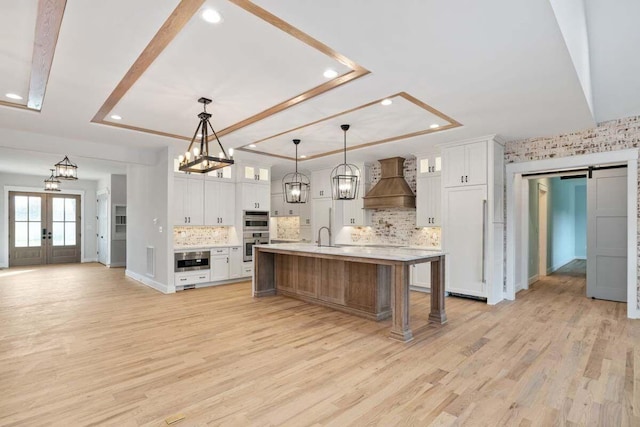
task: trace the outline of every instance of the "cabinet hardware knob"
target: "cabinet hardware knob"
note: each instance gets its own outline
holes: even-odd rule
[[[461,176],[461,183],[464,183],[464,176]]]

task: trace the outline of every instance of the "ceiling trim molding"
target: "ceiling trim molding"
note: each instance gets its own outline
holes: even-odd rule
[[[417,106],[426,110],[432,114],[448,122],[448,124],[434,129],[429,128],[424,130],[404,134],[347,147],[347,151],[354,150],[414,137],[443,131],[463,126],[459,122],[429,105],[405,92],[400,92],[393,95],[373,101],[345,111],[302,125],[250,143],[236,149],[237,150],[271,157],[292,160],[296,158],[282,155],[268,153],[249,148],[247,148],[250,144],[257,145],[261,143],[301,129],[315,125],[377,104],[387,98],[401,97]],[[297,159],[301,162],[315,159],[343,152],[343,148],[333,150],[309,156],[303,159]]]
[[[105,121],[104,120],[107,115],[130,89],[184,27],[203,4],[205,0],[182,0],[164,23],[132,65],[118,84],[94,116],[91,122],[111,125],[128,129],[135,130],[146,131],[150,133],[158,134],[158,132]],[[164,133],[165,136],[173,136],[179,138],[181,136]]]
[[[39,110],[35,110],[30,108],[25,104],[16,103],[0,100],[0,106],[22,109],[35,112],[40,112]]]
[[[199,9],[206,0],[182,0],[171,15],[149,43],[95,115],[90,122],[106,125],[183,140],[190,141],[191,137],[158,131],[151,129],[113,122],[105,119],[108,114],[125,95],[153,62],[170,43]],[[218,131],[216,135],[220,137],[250,125],[345,84],[370,73],[368,70],[336,51],[248,0],[227,0],[232,3],[292,36],[304,43],[350,68],[350,71],[238,122]],[[208,140],[214,140],[212,135]]]
[[[39,0],[32,62],[28,100],[27,107],[39,111],[42,107],[59,34],[66,4],[66,0]]]

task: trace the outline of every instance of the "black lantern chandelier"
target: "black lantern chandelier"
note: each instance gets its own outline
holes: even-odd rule
[[[287,203],[306,203],[308,200],[310,185],[310,181],[307,176],[298,172],[298,147],[300,140],[295,138],[293,142],[295,146],[295,173],[288,173],[283,178],[283,191],[286,204]]]
[[[203,104],[203,111],[198,116],[200,121],[189,146],[185,154],[179,156],[179,170],[184,172],[205,173],[226,167],[234,164],[232,148],[229,151],[229,157],[219,140],[215,131],[210,122],[211,114],[206,112],[206,105],[212,103],[211,99],[200,97],[198,102]],[[209,128],[217,141],[221,151],[217,157],[211,155],[209,151]]]
[[[358,167],[352,164],[348,164],[346,158],[347,149],[346,146],[346,134],[350,127],[348,124],[344,124],[340,126],[344,133],[344,162],[333,169],[331,173],[332,199],[337,200],[352,200],[357,198],[358,192],[358,187],[360,171]]]
[[[45,186],[44,191],[61,191],[60,186],[60,182],[54,175],[55,169],[50,169],[51,171],[51,176],[47,179],[44,180]]]
[[[68,156],[65,156],[63,160],[55,164],[55,178],[59,179],[68,180],[78,180],[77,173],[78,166],[69,160]]]

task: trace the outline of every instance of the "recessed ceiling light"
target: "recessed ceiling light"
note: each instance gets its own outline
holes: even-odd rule
[[[13,93],[7,93],[5,96],[8,98],[16,100],[22,100],[23,98],[23,97],[17,94]]]
[[[381,101],[381,105],[386,106],[387,106],[392,104],[392,100],[387,98],[388,99],[384,99]]]
[[[338,74],[337,71],[336,71],[332,69],[326,69],[323,74],[325,78],[333,78],[337,77]]]
[[[304,155],[300,155],[300,158],[305,158],[308,156]]]
[[[114,114],[114,115],[109,116],[112,118],[110,119],[117,120],[121,120],[122,118],[121,116],[117,115]]]
[[[219,12],[213,9],[205,9],[202,13],[201,15],[203,19],[207,22],[216,24],[221,22],[222,18]]]
[[[439,127],[439,124],[433,123],[435,124],[431,124],[430,127],[431,129],[435,129]]]
[[[254,144],[250,144],[249,147],[252,148],[256,148],[256,145]]]

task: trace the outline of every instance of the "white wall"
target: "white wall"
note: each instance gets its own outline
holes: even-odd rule
[[[586,259],[587,243],[587,207],[586,184],[584,185],[576,185],[575,188],[575,246],[575,257],[581,259]]]
[[[170,199],[173,179],[172,164],[169,160],[169,148],[164,148],[158,151],[155,166],[130,165],[127,170],[126,193],[128,222],[127,227],[127,275],[163,292],[171,292],[173,288],[173,265],[169,255],[169,250],[172,246],[172,227],[168,226],[170,220],[169,213]],[[147,274],[147,250],[149,246],[155,248],[155,275],[151,276]]]
[[[80,180],[74,181],[63,181],[61,185],[62,191],[60,194],[64,194],[64,190],[84,191],[84,196],[80,197],[84,210],[82,218],[84,225],[82,232],[83,256],[82,262],[96,261],[97,257],[96,238],[96,194],[97,182],[90,180]],[[0,267],[8,267],[8,194],[5,190],[10,187],[19,187],[22,189],[29,189],[35,192],[43,192],[44,179],[50,174],[39,176],[14,174],[0,173],[0,186],[3,190],[0,200]]]

